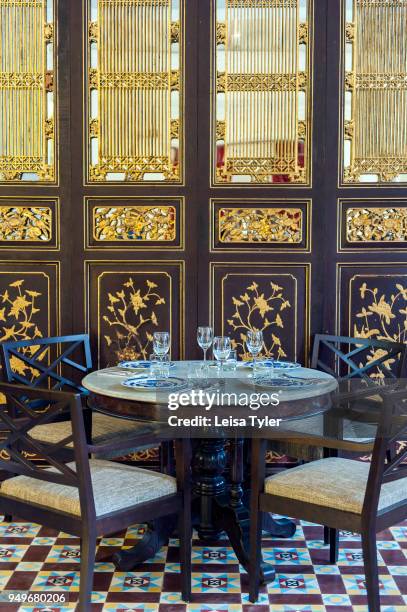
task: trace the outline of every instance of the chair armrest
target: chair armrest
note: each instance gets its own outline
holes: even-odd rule
[[[137,447],[148,446],[159,446],[161,442],[173,440],[174,438],[174,433],[172,430],[172,435],[167,435],[171,428],[161,428],[158,430],[144,433],[139,435],[130,436],[124,436],[118,439],[107,442],[103,442],[95,444],[88,444],[87,447],[89,453],[97,455],[113,452],[121,452],[126,453],[131,446]]]

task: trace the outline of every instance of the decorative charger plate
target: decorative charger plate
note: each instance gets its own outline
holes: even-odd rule
[[[310,385],[315,384],[314,379],[308,380],[304,379],[288,378],[262,378],[255,381],[255,385],[271,388],[299,388]]]
[[[126,387],[138,389],[143,390],[158,390],[163,391],[181,389],[187,387],[187,382],[181,378],[173,377],[166,378],[160,379],[144,377],[142,378],[137,377],[133,378],[130,378],[122,382],[121,384]]]
[[[118,364],[118,368],[119,367],[127,369],[149,369],[150,367],[151,362],[147,360],[148,361],[140,361],[134,360],[136,361],[123,361]],[[174,367],[176,363],[172,362],[171,361],[170,366],[170,367]]]
[[[285,361],[261,360],[258,361],[265,367],[277,369],[282,370],[290,370],[300,368],[302,367],[301,364],[293,362]],[[253,362],[252,361],[248,362],[239,362],[237,367],[248,367],[253,368]]]

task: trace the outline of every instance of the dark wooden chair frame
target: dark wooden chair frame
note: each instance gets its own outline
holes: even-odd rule
[[[386,340],[380,340],[369,338],[360,338],[322,334],[315,334],[311,362],[311,368],[318,369],[332,375],[339,380],[350,380],[356,378],[362,378],[369,384],[375,385],[368,374],[377,366],[389,379],[400,378],[405,369],[407,354],[407,348],[405,344]],[[361,368],[355,361],[357,357],[361,358],[370,348],[382,348],[386,353],[374,360],[366,362]],[[335,357],[335,367],[333,368],[321,359],[321,353],[324,348]],[[390,358],[398,359],[397,368],[393,371],[386,367],[385,362]],[[341,365],[349,370],[345,373],[341,373]],[[348,352],[342,349],[348,345]],[[353,344],[354,348],[350,348]]]
[[[376,542],[377,533],[404,520],[407,516],[407,499],[384,510],[378,512],[378,506],[382,484],[401,478],[407,477],[407,466],[402,464],[407,458],[407,449],[389,460],[388,449],[397,440],[405,438],[407,431],[407,387],[399,391],[390,391],[380,392],[383,399],[383,405],[373,449],[372,458],[363,505],[362,514],[358,514],[292,499],[287,499],[264,492],[265,464],[260,458],[264,457],[266,439],[256,439],[252,441],[251,466],[251,512],[249,597],[252,602],[257,601],[261,574],[260,565],[261,543],[261,512],[272,512],[325,525],[331,530],[343,529],[361,534],[364,561],[369,612],[380,612],[380,602]]]
[[[190,475],[191,453],[189,440],[179,440],[175,441],[177,493],[97,517],[95,510],[89,463],[89,454],[97,455],[120,449],[120,441],[94,445],[87,443],[85,432],[80,394],[50,390],[36,389],[0,382],[0,392],[6,396],[8,406],[13,407],[11,412],[0,406],[0,420],[7,433],[6,438],[0,441],[0,450],[9,454],[10,460],[0,460],[0,469],[12,476],[17,474],[78,488],[81,511],[81,517],[2,494],[0,488],[0,512],[15,514],[25,520],[32,521],[81,537],[80,587],[78,610],[86,612],[91,610],[91,597],[97,537],[114,533],[132,524],[176,513],[179,517],[179,527],[182,599],[189,602],[191,589],[191,518],[190,514],[191,494]],[[66,411],[70,412],[73,434],[56,444],[44,444],[31,437],[29,433],[34,426],[51,422]],[[59,451],[72,441],[76,472],[59,459]],[[40,413],[31,409],[29,403],[32,399],[47,402],[48,409]],[[139,444],[158,443],[161,438],[156,431],[153,437],[147,434],[140,436]],[[55,471],[45,470],[29,457],[34,454],[51,466]]]
[[[405,371],[407,356],[407,345],[387,340],[379,340],[372,338],[360,338],[323,334],[315,334],[311,362],[311,368],[326,372],[337,378],[339,382],[362,379],[365,385],[375,387],[377,386],[368,375],[377,367],[384,374],[388,382],[394,379],[399,379]],[[336,563],[338,559],[339,545],[339,534],[333,529],[324,528],[324,543],[330,545],[330,563]],[[347,396],[350,401],[362,401],[364,409],[370,404],[370,409],[377,410],[377,402],[370,401],[365,392],[365,388],[361,387],[358,393],[353,387],[353,392]],[[355,362],[356,358],[360,359],[372,348],[386,351],[377,359],[368,361],[361,367]],[[333,368],[327,362],[321,359],[321,354],[324,350],[335,359]],[[397,366],[392,370],[386,367],[385,362],[392,358],[397,359]],[[335,456],[338,452],[334,449],[323,449],[324,456]],[[344,392],[342,391],[338,400],[344,400]],[[389,457],[394,448],[388,450]],[[341,370],[345,367],[345,372]]]
[[[9,383],[14,382],[32,387],[51,388],[55,390],[74,391],[80,393],[84,408],[86,438],[91,443],[92,415],[91,410],[86,408],[86,399],[89,391],[81,385],[81,379],[92,370],[92,359],[89,334],[76,334],[74,335],[40,338],[34,340],[8,341],[0,343],[0,357],[5,379]],[[173,451],[171,442],[167,440],[159,444],[160,454],[160,471],[173,474]],[[29,367],[33,368],[39,372],[39,376],[32,379],[12,370],[11,363],[11,357],[16,357],[24,362]],[[39,346],[32,356],[25,355],[21,350],[31,346]],[[39,359],[48,349],[50,353],[50,363],[44,363]],[[65,365],[71,369],[69,377],[64,374],[63,369]],[[41,409],[45,405],[37,402],[37,408]],[[72,379],[76,372],[78,373],[78,381]],[[57,357],[51,354],[56,351]]]

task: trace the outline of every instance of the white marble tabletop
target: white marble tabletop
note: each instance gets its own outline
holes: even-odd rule
[[[163,393],[158,394],[156,390],[141,390],[122,386],[123,381],[139,373],[128,371],[115,367],[94,371],[83,378],[82,385],[91,392],[100,395],[138,402],[157,403],[158,396],[163,397]],[[329,374],[317,370],[301,367],[285,372],[286,376],[313,379],[313,384],[298,388],[282,388],[279,395],[280,402],[287,402],[315,397],[334,391],[337,387],[337,380]],[[231,393],[274,393],[275,388],[265,388],[252,382],[251,367],[237,367],[235,372],[225,372],[222,376],[225,380],[225,386],[222,391]],[[169,374],[189,381],[189,389],[199,389],[199,381],[194,373],[194,366],[203,362],[191,361],[177,361]],[[209,368],[210,381],[216,388],[217,368]],[[188,394],[188,388],[181,391]]]

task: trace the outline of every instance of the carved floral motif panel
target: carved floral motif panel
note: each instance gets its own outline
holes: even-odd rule
[[[250,266],[236,263],[213,263],[211,267],[211,309],[213,326],[223,334],[231,336],[233,345],[242,359],[250,358],[245,342],[248,330],[262,330],[264,339],[263,355],[272,356],[277,359],[305,360],[308,349],[308,306],[309,302],[308,287],[309,265],[299,265],[255,264]]]
[[[155,262],[148,261],[124,262],[88,262],[87,269],[89,288],[89,307],[88,318],[92,337],[97,338],[98,350],[98,361],[100,366],[114,365],[121,360],[132,359],[148,359],[152,351],[152,339],[154,331],[170,330],[171,336],[172,355],[175,359],[183,350],[183,262],[168,263],[163,261]]]

